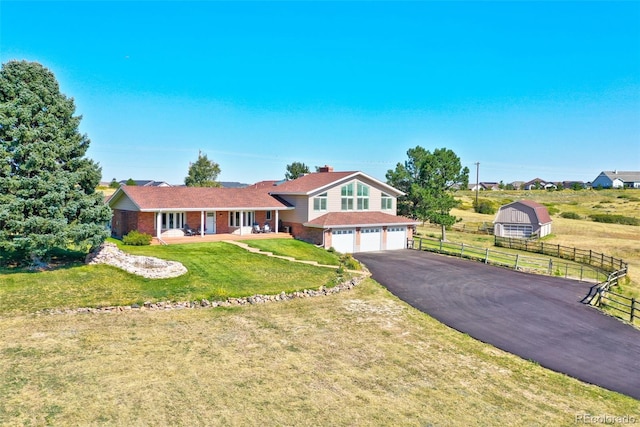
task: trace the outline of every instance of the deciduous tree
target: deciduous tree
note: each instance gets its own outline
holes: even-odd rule
[[[197,161],[191,164],[189,168],[188,175],[185,179],[185,185],[191,187],[220,187],[220,183],[216,181],[221,170],[218,164],[208,159],[207,155],[199,152]]]
[[[310,170],[308,166],[301,162],[294,162],[286,166],[286,170],[285,177],[286,180],[293,180],[297,178],[306,174],[310,173]]]
[[[463,169],[459,158],[452,150],[444,148],[437,149],[432,153],[422,147],[418,146],[407,151],[408,159],[403,163],[398,163],[395,170],[389,170],[386,175],[389,184],[403,191],[405,195],[398,200],[398,209],[400,214],[441,225],[442,235],[442,240],[446,240],[446,228],[454,224],[458,219],[454,216],[450,215],[450,211],[460,203],[451,195],[454,188],[466,188],[468,184],[469,170],[466,166]]]
[[[85,155],[90,143],[89,137],[79,132],[80,116],[75,116],[74,100],[62,94],[53,73],[38,63],[22,61],[11,61],[4,64],[0,72],[0,263],[33,261],[38,262],[49,257],[56,248],[88,250],[101,244],[109,234],[106,227],[112,213],[103,200],[103,195],[95,190],[101,178],[101,168]]]

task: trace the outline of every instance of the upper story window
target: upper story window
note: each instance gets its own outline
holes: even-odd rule
[[[320,194],[313,199],[313,207],[314,211],[325,211],[327,208],[327,192]]]
[[[363,184],[359,183],[357,185],[357,210],[369,210],[369,187]]]
[[[351,183],[341,187],[341,210],[353,210],[353,183]]]
[[[384,193],[382,193],[381,198],[381,209],[384,210],[391,210],[393,207],[393,198],[390,196]]]

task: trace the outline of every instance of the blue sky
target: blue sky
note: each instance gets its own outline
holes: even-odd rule
[[[640,2],[246,2],[12,1],[0,1],[0,61],[16,59],[40,62],[56,75],[63,93],[75,99],[77,114],[83,115],[81,130],[93,141],[87,155],[100,163],[104,179],[156,179],[181,184],[200,149],[221,166],[220,180],[247,182],[283,178],[286,165],[298,160],[311,167],[329,164],[337,170],[360,170],[383,181],[387,170],[406,160],[406,150],[419,145],[431,150],[446,147],[457,153],[475,181],[475,162],[480,162],[480,181],[547,179],[592,181],[601,170],[640,170]]]

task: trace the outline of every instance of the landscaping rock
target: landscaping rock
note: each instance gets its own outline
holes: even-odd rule
[[[116,245],[112,243],[105,242],[95,251],[89,254],[85,260],[85,264],[105,264],[114,266],[133,274],[152,279],[157,279],[177,277],[186,274],[187,270],[180,262],[163,260],[153,257],[139,256],[127,254],[118,249]]]

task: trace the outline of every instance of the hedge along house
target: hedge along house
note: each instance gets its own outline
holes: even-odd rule
[[[498,212],[494,221],[494,235],[501,237],[523,238],[538,237],[543,237],[551,233],[551,225],[552,221],[547,209],[544,205],[538,203],[530,200],[520,200],[500,207]]]
[[[134,230],[159,238],[184,236],[186,226],[198,230],[199,235],[228,233],[237,234],[250,234],[254,223],[268,223],[274,231],[278,232],[279,212],[293,208],[284,202],[271,196],[263,190],[248,188],[157,187],[140,187],[123,185],[107,201],[113,211],[111,227],[113,237],[121,237]]]
[[[144,187],[120,187],[107,202],[113,210],[112,235],[119,238],[133,230],[148,233],[160,239],[183,236],[185,227],[200,229],[198,234],[249,234],[254,223],[269,223],[271,230],[280,231],[283,226],[295,237],[326,248],[333,247],[340,252],[357,252],[405,248],[418,221],[396,215],[397,199],[402,192],[361,172],[335,172],[326,165],[319,172],[308,174],[291,181],[265,181],[243,188]]]

